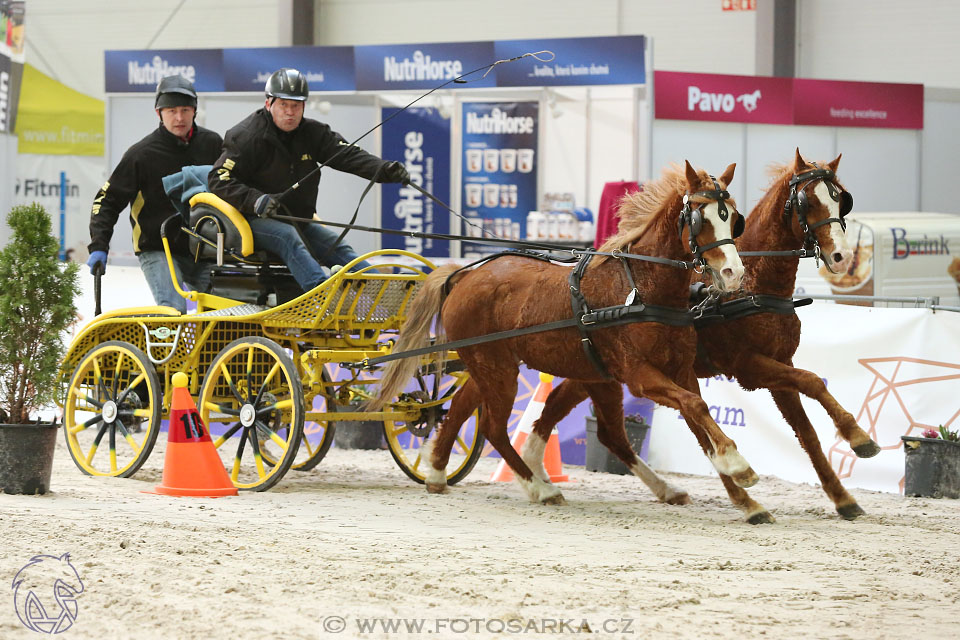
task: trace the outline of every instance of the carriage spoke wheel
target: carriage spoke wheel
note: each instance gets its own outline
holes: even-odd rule
[[[119,341],[108,341],[91,349],[81,360],[71,377],[64,404],[64,433],[68,450],[75,463],[86,475],[128,477],[137,472],[149,456],[159,433],[162,406],[160,383],[157,373],[142,350],[131,344]]]
[[[439,407],[423,410],[419,418],[410,422],[384,420],[384,429],[389,451],[404,473],[416,482],[424,484],[430,462],[420,455],[420,448],[426,438],[435,438],[437,429],[445,412]],[[456,484],[470,473],[482,455],[485,440],[478,430],[478,413],[474,414],[461,426],[453,446],[447,467],[447,484]],[[407,392],[406,397],[424,400],[447,398],[442,406],[447,407],[454,392],[466,382],[468,373],[460,371],[438,375],[422,369],[416,375],[413,389]]]
[[[335,422],[322,421],[308,421],[304,423],[302,436],[297,454],[289,469],[296,471],[309,471],[316,467],[322,460],[328,452],[334,439],[335,429]],[[326,412],[329,405],[325,396],[320,393],[311,398],[307,399],[308,406],[312,406],[314,412]],[[270,456],[269,451],[264,451],[264,461],[270,465],[276,465],[276,460]],[[321,377],[324,383],[330,382],[330,377],[325,367],[321,372]]]
[[[208,369],[201,386],[199,410],[213,437],[215,446],[229,473],[235,487],[242,490],[264,491],[275,485],[291,466],[298,452],[303,429],[304,413],[303,391],[295,366],[283,348],[273,341],[262,337],[249,337],[232,341],[216,356]]]

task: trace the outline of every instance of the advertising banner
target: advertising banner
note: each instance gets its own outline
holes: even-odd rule
[[[782,78],[688,73],[655,71],[655,117],[661,119],[697,120],[731,122],[745,122],[775,124],[791,124],[793,120],[793,92],[791,79]]]
[[[21,95],[17,130],[19,154],[49,154],[103,156],[105,135],[104,116],[105,110],[103,101],[82,94],[43,74],[31,65],[25,64],[23,90]]]
[[[105,161],[103,157],[21,154],[17,161],[13,205],[24,205],[36,202],[42,205],[51,217],[54,235],[61,237],[61,245],[67,259],[84,263],[88,255],[90,209],[96,193],[104,181]],[[116,228],[115,237],[130,237],[130,225],[126,215],[122,214]]]
[[[411,181],[445,202],[450,202],[450,174],[451,130],[449,118],[444,118],[437,109],[412,107],[391,118],[400,110],[396,108],[385,108],[382,112],[382,120],[390,119],[382,127],[382,158],[403,161],[411,177]],[[381,227],[420,233],[448,234],[450,230],[450,214],[412,187],[388,183],[381,186]],[[402,249],[427,257],[450,257],[449,241],[387,234],[382,234],[381,245],[383,249]]]
[[[353,71],[353,46],[330,46],[326,47],[296,47],[223,49],[223,65],[224,85],[225,91],[251,91],[262,92],[270,75],[277,70],[284,67],[296,68],[306,75],[310,91],[352,91],[356,89]]]
[[[472,224],[466,224],[462,235],[494,237],[518,240],[525,237],[527,214],[537,208],[537,187],[539,104],[534,102],[510,103],[463,103],[462,142],[463,155],[462,164],[463,189],[461,209]],[[500,249],[464,242],[462,253],[464,258],[477,258]]]
[[[794,124],[805,125],[923,129],[923,85],[802,79],[794,79]]]
[[[14,132],[16,128],[17,112],[23,70],[25,38],[24,32],[25,0],[8,0],[0,4],[0,134]]]
[[[960,314],[917,309],[874,309],[819,302],[797,310],[803,324],[802,341],[794,359],[795,365],[822,376],[829,391],[883,449],[877,456],[858,460],[847,443],[837,436],[834,424],[818,402],[801,395],[803,406],[818,435],[824,453],[845,486],[900,493],[905,467],[900,435],[918,436],[925,429],[944,425],[951,429],[960,427],[960,404],[956,391],[960,382]],[[700,390],[713,418],[759,475],[770,474],[794,482],[819,483],[811,463],[766,390],[744,391],[735,380],[719,376],[700,380]],[[702,455],[695,439],[676,410],[660,407],[654,413],[650,445],[650,463],[659,470],[715,475],[709,461]],[[836,327],[856,327],[856,331],[838,331]]]
[[[547,50],[555,53],[555,58],[548,62],[541,62],[531,57],[496,67],[497,87],[636,84],[645,84],[644,36],[633,36],[547,39],[539,40],[508,40],[495,42],[496,59],[508,59],[525,54]]]
[[[142,50],[136,51],[122,50],[105,52],[105,89],[107,93],[132,92],[154,92],[161,78],[173,75],[180,75],[191,81],[198,92],[224,92],[223,61],[223,54],[221,49],[194,49],[192,50]]]
[[[358,46],[354,48],[356,90],[390,90],[429,89],[476,69],[495,62],[493,42],[467,42],[463,43],[438,43],[376,46]],[[496,69],[483,78],[483,70],[464,78],[470,83],[458,86],[473,88],[496,86]]]

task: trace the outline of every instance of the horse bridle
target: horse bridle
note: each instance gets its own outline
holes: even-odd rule
[[[702,230],[704,216],[701,210],[701,205],[706,203],[693,203],[692,198],[696,197],[709,199],[718,203],[718,215],[723,222],[727,221],[731,213],[727,208],[725,201],[731,198],[727,189],[721,189],[715,177],[709,176],[716,189],[685,194],[683,198],[683,206],[678,221],[678,234],[682,237],[684,225],[689,225],[690,229],[688,240],[690,249],[694,256],[694,261],[703,264],[702,254],[711,249],[726,244],[735,244],[733,240],[743,234],[745,226],[744,218],[734,208],[733,213],[737,213],[738,217],[732,230],[732,238],[718,240],[701,247],[696,243],[696,238]]]
[[[793,175],[789,183],[791,190],[789,197],[784,206],[784,222],[789,225],[790,211],[794,209],[801,230],[804,234],[804,249],[813,250],[817,257],[820,253],[819,243],[814,233],[815,228],[834,222],[839,223],[844,231],[846,230],[845,216],[852,210],[853,202],[852,195],[838,186],[835,181],[835,175],[832,170],[820,167],[816,163],[812,163],[816,169]],[[809,185],[822,180],[826,186],[831,199],[839,204],[839,218],[832,217],[809,224],[807,218],[809,204],[805,189]]]

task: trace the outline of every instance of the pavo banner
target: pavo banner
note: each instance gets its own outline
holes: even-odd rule
[[[0,3],[0,133],[12,133],[15,129],[24,58],[24,26],[25,0],[8,0]]]
[[[396,108],[382,109],[382,157],[389,161],[400,161],[404,163],[413,183],[432,194],[442,202],[450,203],[450,119],[437,109],[414,107],[401,112]],[[388,183],[382,185],[381,226],[388,229],[419,233],[449,234],[450,228],[450,213],[410,186]],[[426,257],[450,257],[449,241],[392,234],[382,234],[380,246],[384,249],[402,249]]]

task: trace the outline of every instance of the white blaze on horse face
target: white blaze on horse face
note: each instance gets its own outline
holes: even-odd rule
[[[849,245],[844,231],[839,222],[830,222],[829,227],[830,237],[834,248],[821,247],[823,257],[833,271],[840,272],[846,271],[853,259],[853,252]],[[839,202],[834,201],[831,197],[825,182],[821,180],[815,186],[813,191],[819,200],[828,210],[828,218],[839,218]]]
[[[739,289],[744,275],[744,266],[735,246],[731,244],[725,244],[718,247],[724,257],[720,265],[710,264],[720,276],[723,289],[729,291]],[[726,207],[728,212],[727,221],[721,220],[719,213],[719,207],[717,202],[711,202],[701,206],[700,210],[704,217],[704,222],[709,221],[713,229],[716,240],[732,239],[734,216],[732,208],[728,203]]]

